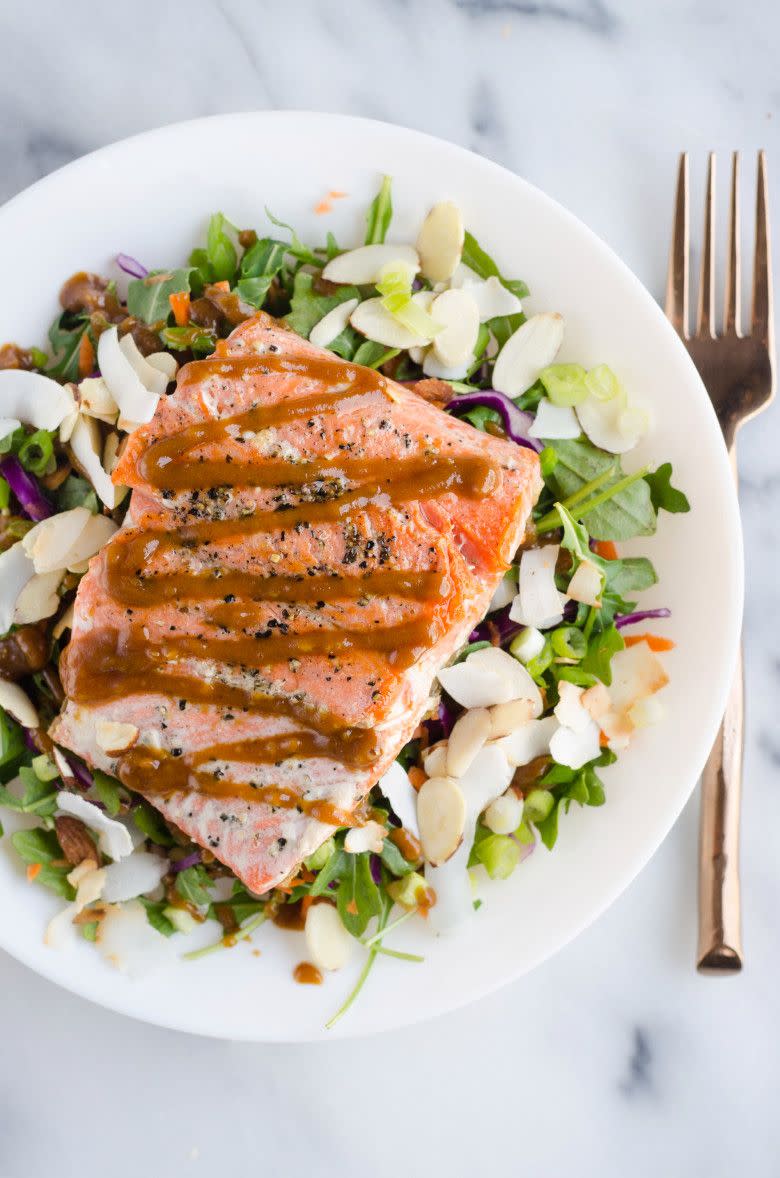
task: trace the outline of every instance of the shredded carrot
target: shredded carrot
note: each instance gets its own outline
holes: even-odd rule
[[[41,871],[42,865],[41,863],[32,863],[27,866],[26,873],[28,881],[34,881]]]
[[[599,747],[603,748],[607,747],[609,743],[609,739],[607,735],[601,730],[599,738]]]
[[[81,337],[79,344],[78,355],[78,368],[79,374],[82,378],[87,376],[94,371],[95,365],[95,350],[88,332],[86,330]]]
[[[346,907],[346,911],[351,915],[358,915],[358,908],[355,900],[353,899],[349,901]]]
[[[316,215],[324,215],[332,212],[333,207],[331,201],[327,198],[318,202],[314,207],[314,211]]]
[[[618,558],[618,552],[616,546],[612,541],[606,540],[602,540],[593,542],[593,548],[596,554],[606,560],[614,560]]]
[[[169,300],[174,316],[176,324],[181,327],[186,326],[189,320],[190,306],[190,294],[186,291],[172,293],[169,296]]]
[[[314,897],[307,895],[302,898],[301,903],[301,915],[305,918],[308,911],[314,901]]]
[[[332,199],[342,199],[347,197],[348,193],[338,190],[329,190],[328,196]]]
[[[658,635],[647,633],[645,634],[625,636],[625,646],[632,646],[642,642],[646,642],[650,649],[655,652],[660,652],[669,651],[675,648],[675,641]]]
[[[420,767],[414,766],[408,770],[409,779],[413,787],[417,790],[419,790],[427,779],[425,772]]]
[[[229,292],[230,288],[230,284],[226,279],[210,284],[209,289],[213,291]]]

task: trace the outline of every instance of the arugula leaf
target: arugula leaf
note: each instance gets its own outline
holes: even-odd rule
[[[169,296],[181,292],[190,292],[190,267],[170,271],[154,271],[144,278],[131,280],[128,285],[127,306],[130,314],[150,325],[167,320],[170,312]]]
[[[377,368],[399,354],[399,350],[387,347],[373,341],[365,340],[360,345],[352,358],[356,364],[360,364],[372,368]]]
[[[371,917],[380,913],[383,907],[382,900],[379,890],[371,874],[369,852],[364,852],[359,854],[347,855],[348,863],[340,882],[336,898],[338,910],[344,925],[353,936],[362,936]]]
[[[341,876],[347,870],[349,856],[340,848],[336,848],[323,868],[319,871],[315,880],[310,889],[310,895],[315,896],[323,894],[328,890],[329,884]]]
[[[300,270],[295,274],[293,293],[291,303],[291,310],[285,318],[288,325],[298,334],[307,339],[313,327],[330,311],[335,307],[351,298],[360,298],[360,292],[356,286],[343,286],[332,294],[324,295],[316,293],[313,289],[314,278],[312,274]],[[381,345],[372,345],[384,352],[388,350]],[[351,355],[343,358],[354,359]]]
[[[155,843],[165,847],[170,847],[174,845],[174,840],[169,831],[162,816],[148,803],[143,800],[133,807],[132,814],[133,819],[138,829]]]
[[[577,770],[554,764],[541,780],[540,785],[555,792],[555,803],[547,816],[533,822],[548,850],[552,850],[557,840],[560,810],[568,811],[573,801],[581,805],[599,806],[605,803],[605,795],[603,785],[596,772],[597,767],[609,765],[615,761],[616,756],[612,750],[604,749],[598,758]]]
[[[52,865],[54,861],[63,860],[62,851],[54,831],[45,831],[39,828],[18,831],[11,836],[11,841],[20,857],[29,864],[40,865],[40,869],[35,877],[35,881],[42,884],[68,900],[75,899],[75,890],[66,878],[71,869],[67,863],[59,866]]]
[[[266,206],[265,211],[266,215],[273,225],[287,230],[291,236],[291,241],[286,247],[287,252],[291,254],[300,261],[322,269],[323,263],[322,259],[302,242],[292,226],[275,217]]]
[[[158,932],[167,937],[172,936],[176,931],[172,923],[164,913],[164,909],[169,906],[167,900],[153,901],[147,899],[143,897],[139,897],[140,901],[145,909],[148,922]]]
[[[98,513],[99,509],[98,499],[94,490],[86,480],[75,474],[70,474],[59,489],[55,493],[58,507],[60,511],[66,511],[79,506],[84,506],[94,514]]]
[[[502,316],[494,318],[488,321],[486,325],[493,335],[500,350],[519,327],[526,321],[526,316],[522,311],[510,316]]]
[[[221,212],[216,212],[210,219],[207,232],[206,255],[216,281],[233,281],[238,263],[237,252],[233,243],[225,228],[229,223]]]
[[[365,244],[371,244],[384,243],[392,218],[393,209],[391,191],[392,179],[389,175],[385,175],[378,193],[367,210]]]
[[[17,797],[4,786],[0,786],[0,804],[17,812],[35,814],[43,818],[52,817],[56,810],[56,798],[58,789],[51,781],[45,782],[41,781],[29,766],[22,765],[18,772],[23,788],[21,795]]]
[[[381,855],[381,860],[385,867],[396,877],[401,877],[415,871],[414,865],[406,860],[396,845],[386,838],[383,844]]]
[[[94,785],[99,798],[110,816],[114,817],[119,813],[122,797],[122,788],[120,782],[99,770],[94,770],[93,776]]]
[[[645,475],[645,480],[650,488],[651,499],[653,506],[657,511],[662,509],[670,513],[685,513],[690,511],[690,504],[684,493],[671,485],[672,464],[668,462],[658,467],[656,471]]]
[[[196,355],[203,356],[209,355],[214,349],[216,345],[216,335],[208,329],[195,324],[189,324],[184,326],[165,327],[160,333],[161,339],[165,346],[173,350],[183,351],[191,349]]]
[[[9,714],[0,709],[0,781],[4,782],[14,777],[21,758],[30,751],[26,748],[21,728],[12,718]]]
[[[240,297],[251,305],[261,309],[274,278],[283,267],[288,246],[284,243],[268,237],[255,242],[242,257],[240,268],[240,278],[236,287]]]
[[[612,683],[611,666],[611,660],[614,654],[625,648],[625,643],[620,633],[614,625],[610,624],[591,638],[586,654],[580,665],[580,670],[591,673],[608,686]]]
[[[600,490],[605,491],[625,477],[618,458],[599,449],[585,438],[573,440],[551,440],[546,444],[556,452],[557,462],[547,478],[548,485],[558,499],[564,500],[612,469],[610,476],[604,480]],[[645,478],[639,478],[606,502],[582,516],[592,537],[598,539],[624,540],[640,535],[652,535],[656,528],[656,513],[651,500],[650,488]],[[578,508],[572,508],[573,515],[578,516]]]
[[[242,924],[246,920],[264,910],[266,905],[265,901],[251,895],[237,880],[233,894],[229,900],[220,902],[220,907],[226,906],[230,908],[238,925]]]
[[[527,297],[529,293],[527,285],[522,280],[509,280],[504,278],[493,258],[484,251],[471,233],[467,231],[464,238],[464,245],[461,259],[462,263],[474,271],[482,278],[497,277],[505,287],[519,298]]]
[[[177,874],[174,887],[180,896],[188,902],[198,907],[207,907],[211,902],[211,896],[210,891],[211,881],[205,868],[201,863],[181,871]]]
[[[203,248],[195,248],[191,252],[188,259],[188,265],[190,269],[190,285],[192,293],[199,295],[202,291],[204,286],[215,281],[214,269],[209,259],[207,251]]]
[[[79,380],[79,348],[82,337],[89,328],[90,322],[87,316],[65,311],[54,321],[49,329],[48,335],[54,358],[51,364],[46,370],[47,375],[63,382]]]

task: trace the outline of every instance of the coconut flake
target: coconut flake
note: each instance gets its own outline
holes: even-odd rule
[[[122,972],[133,978],[140,978],[174,959],[174,951],[168,940],[153,929],[147,920],[145,907],[137,899],[124,904],[109,906],[103,919],[99,923],[96,940],[104,958]]]
[[[111,326],[100,335],[97,352],[100,371],[118,406],[121,416],[127,420],[139,423],[147,423],[153,418],[159,399],[159,394],[149,391],[139,376],[125,349],[121,347],[116,326]],[[159,371],[153,367],[154,374],[159,377]]]
[[[109,817],[95,805],[79,795],[63,791],[57,794],[57,807],[63,812],[79,818],[98,835],[98,846],[102,853],[113,860],[119,860],[132,853],[133,847],[127,828],[121,823]]]
[[[29,729],[37,729],[40,725],[38,714],[36,709],[28,696],[18,684],[10,682],[4,679],[0,679],[0,709],[7,712],[23,727]]]
[[[537,686],[525,668],[509,654],[497,647],[490,647],[472,653],[462,662],[439,671],[438,680],[455,701],[468,708],[489,707],[516,699],[526,698],[532,701],[536,716],[542,711],[542,700]]]
[[[347,853],[356,854],[367,852],[381,853],[385,837],[387,832],[385,827],[376,821],[370,820],[362,826],[350,828],[347,833],[344,843],[344,849]]]
[[[348,325],[350,316],[358,305],[360,299],[354,298],[345,301],[332,308],[312,329],[309,335],[309,341],[317,347],[327,348]]]
[[[0,440],[4,439],[13,433],[21,427],[21,423],[18,419],[10,418],[0,418]]]
[[[420,262],[417,251],[409,245],[396,245],[383,243],[367,245],[345,252],[330,260],[322,270],[322,277],[328,281],[341,284],[362,285],[373,284],[380,280],[381,273],[386,266],[403,263],[415,274],[420,270]]]
[[[588,717],[586,725],[579,731],[574,731],[570,728],[561,726],[553,735],[550,741],[550,753],[554,761],[559,764],[576,770],[600,755],[600,731],[598,725]]]
[[[2,369],[0,373],[0,414],[3,418],[17,420],[36,429],[56,430],[61,424],[76,408],[71,389],[42,374],[20,369]]]
[[[105,901],[111,903],[123,902],[151,892],[159,885],[169,868],[168,860],[155,854],[141,851],[135,851],[118,862],[114,862],[105,869],[105,883],[102,894]]]
[[[578,438],[582,431],[575,412],[571,407],[554,405],[548,398],[542,398],[537,408],[535,419],[528,432],[530,437],[545,439],[571,439]]]
[[[584,732],[591,722],[590,714],[583,704],[582,699],[584,692],[582,688],[562,679],[558,684],[559,700],[554,709],[554,713],[561,725],[569,728],[578,733]]]
[[[116,420],[119,409],[108,386],[102,377],[90,377],[82,380],[77,387],[77,393],[80,413],[93,417],[112,425]]]
[[[487,610],[488,613],[504,608],[512,602],[518,590],[516,572],[514,566],[500,581],[494,593]]]
[[[119,340],[119,346],[143,385],[148,391],[159,396],[165,393],[169,379],[165,372],[157,365],[150,364],[140,351],[132,335],[128,333]]]
[[[604,578],[600,569],[590,560],[584,558],[578,566],[569,582],[566,593],[569,598],[599,609],[601,605],[601,593],[603,588]]]
[[[173,382],[177,374],[179,366],[175,358],[168,352],[161,351],[152,354],[146,357],[147,363],[161,372],[166,376],[167,383]]]
[[[560,726],[556,716],[551,716],[540,719],[535,719],[525,723],[508,735],[493,742],[487,747],[497,747],[507,759],[513,769],[525,765],[549,752],[551,739]]]
[[[17,601],[24,588],[36,572],[34,564],[27,554],[22,541],[18,541],[0,554],[0,634],[5,634],[13,624],[14,612]]]
[[[411,832],[415,837],[419,837],[419,830],[417,822],[416,805],[417,794],[411,783],[407,773],[398,761],[393,761],[387,770],[377,783],[379,789],[390,803],[393,811],[401,822],[403,827]]]
[[[101,459],[101,438],[98,425],[94,419],[79,415],[70,438],[70,447],[75,463],[91,484],[104,505],[112,509],[117,505],[117,489],[103,467]]]
[[[546,312],[531,317],[515,331],[502,348],[495,363],[492,380],[493,388],[514,398],[526,391],[538,378],[541,371],[552,363],[562,343],[564,331],[564,319],[559,313]]]
[[[555,585],[555,568],[560,549],[560,545],[546,545],[540,548],[526,550],[522,553],[519,569],[519,592],[512,605],[509,616],[511,620],[541,630],[557,625],[562,620],[563,612],[560,595]]]

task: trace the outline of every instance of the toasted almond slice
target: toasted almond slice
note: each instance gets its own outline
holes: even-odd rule
[[[139,730],[134,724],[111,721],[98,721],[95,730],[95,737],[97,745],[105,752],[111,754],[124,751],[132,746],[138,740]]]
[[[603,588],[603,574],[592,561],[585,559],[578,566],[567,587],[566,594],[570,599],[587,604],[595,608],[599,608],[601,604],[600,596]]]
[[[7,712],[22,726],[29,729],[37,729],[40,723],[37,711],[28,696],[19,685],[0,678],[0,708]]]
[[[491,735],[491,717],[486,708],[477,708],[465,712],[454,725],[447,744],[446,763],[446,773],[452,777],[459,778],[467,771],[480,749]]]
[[[415,275],[419,270],[420,265],[417,251],[409,245],[373,244],[359,247],[339,255],[327,263],[322,272],[322,277],[328,281],[359,286],[377,282],[383,269],[389,265],[400,262],[406,264]]]
[[[342,968],[350,958],[353,939],[344,926],[337,910],[332,904],[325,902],[312,904],[307,913],[304,932],[308,951],[315,966],[328,971],[334,971]]]
[[[455,852],[463,839],[466,816],[466,803],[463,793],[455,781],[448,777],[429,778],[423,785],[417,796],[417,813],[421,844],[426,861],[435,866],[445,863]]]
[[[351,325],[367,338],[390,348],[404,349],[409,347],[427,345],[431,339],[422,337],[408,329],[384,307],[380,298],[370,298],[359,304],[350,316]]]
[[[492,382],[495,389],[513,397],[522,394],[537,380],[541,371],[552,363],[561,345],[564,332],[564,321],[560,313],[546,312],[532,317],[519,327],[504,345],[499,354],[494,367]]]
[[[344,850],[351,854],[358,854],[369,851],[379,854],[381,852],[386,834],[386,828],[376,821],[371,820],[362,826],[351,828],[347,833],[344,843]]]
[[[534,707],[531,699],[518,699],[494,706],[489,712],[491,724],[490,739],[498,739],[511,733],[533,718]]]
[[[479,329],[479,314],[476,302],[468,290],[448,290],[437,296],[431,305],[431,316],[441,327],[433,339],[433,353],[442,365],[452,368],[465,364],[473,355]]]
[[[460,262],[465,234],[462,216],[457,206],[452,201],[443,201],[435,205],[425,218],[418,237],[417,245],[422,273],[433,282],[442,282],[448,280],[453,274]]]
[[[512,789],[492,802],[485,811],[484,816],[485,825],[495,834],[508,835],[513,833],[521,824],[523,813],[523,804]]]
[[[327,348],[348,325],[350,316],[360,302],[356,297],[345,301],[332,308],[312,329],[309,335],[310,342],[318,347]]]
[[[440,741],[425,753],[423,759],[423,764],[424,770],[428,777],[446,776],[447,750],[447,741]]]

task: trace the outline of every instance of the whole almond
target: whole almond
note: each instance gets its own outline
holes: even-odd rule
[[[70,865],[76,866],[86,859],[90,859],[99,862],[99,854],[86,826],[81,820],[69,815],[58,815],[55,820],[56,834],[65,858]]]

